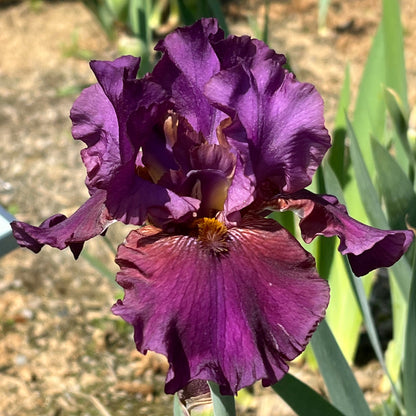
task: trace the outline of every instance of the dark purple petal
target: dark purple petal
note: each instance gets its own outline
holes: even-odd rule
[[[131,56],[123,56],[113,61],[92,61],[90,65],[96,76],[100,86],[114,109],[117,121],[119,154],[120,159],[123,163],[128,161],[132,158],[144,141],[144,137],[140,137],[140,130],[135,136],[129,137],[127,131],[128,121],[134,112],[139,113],[143,124],[147,130],[153,126],[155,121],[154,111],[149,108],[165,103],[167,99],[165,91],[157,84],[146,78],[142,79],[136,79],[137,72],[139,68],[140,58],[136,58]],[[146,117],[143,117],[143,113],[146,109]]]
[[[277,54],[274,50],[270,49],[265,43],[259,40],[250,38],[250,37],[246,35],[244,36],[230,36],[226,39],[222,39],[215,43],[213,43],[213,47],[217,55],[221,65],[221,69],[228,69],[242,64],[247,68],[256,68],[261,71],[265,70],[262,67],[265,60],[271,60],[276,62],[279,66],[283,66],[286,62],[285,56],[281,54]],[[269,76],[282,76],[277,72],[273,71]],[[270,80],[265,77],[262,79],[268,83]]]
[[[191,26],[180,28],[170,34],[163,40],[159,42],[155,49],[165,54],[155,67],[151,77],[163,86],[170,94],[174,103],[175,110],[189,121],[195,131],[201,132],[209,142],[215,143],[215,129],[226,116],[222,112],[211,106],[203,93],[205,85],[213,75],[220,70],[220,63],[210,43],[223,38],[223,31],[219,29],[216,19],[210,19],[201,19]]]
[[[100,84],[87,88],[76,101],[71,111],[74,138],[82,140],[89,146],[81,152],[88,174],[87,185],[92,193],[96,188],[106,189],[108,197],[106,204],[113,218],[126,222],[131,219],[132,223],[141,225],[147,217],[148,209],[161,202],[160,210],[164,210],[164,204],[174,199],[161,187],[153,187],[148,196],[145,192],[138,196],[138,191],[148,191],[152,184],[146,187],[147,183],[137,176],[135,163],[141,146],[151,148],[150,139],[158,139],[153,130],[166,110],[166,94],[160,86],[146,79],[136,80],[139,58],[122,57],[112,62],[94,61],[91,65]],[[179,215],[185,204],[189,208],[190,204],[181,202],[180,207],[171,208]],[[167,168],[174,167],[170,164]],[[132,188],[128,189],[130,183]]]
[[[131,56],[122,56],[113,61],[91,61],[90,65],[98,81],[102,87],[105,93],[110,99],[114,106],[117,104],[117,99],[123,91],[125,81],[128,80],[136,79],[140,64],[140,58]]]
[[[236,141],[247,140],[250,144],[250,154],[258,183],[270,179],[280,191],[293,192],[301,189],[310,184],[313,175],[330,145],[330,138],[324,126],[323,109],[323,100],[312,85],[299,82],[281,66],[285,62],[281,56],[265,50],[263,43],[252,41],[251,48],[255,47],[259,54],[253,58],[252,50],[247,60],[243,56],[234,60],[237,64],[221,71],[212,77],[205,87],[205,94],[213,104],[232,117],[237,116],[245,131],[238,133],[234,127],[233,133],[238,137],[229,136]],[[238,38],[229,38],[227,45],[232,50],[233,45],[240,47],[242,41]],[[231,63],[227,62],[226,68]],[[249,50],[246,44],[245,50]]]
[[[87,169],[87,178],[86,183],[91,192],[96,188],[102,188],[106,186],[121,163],[120,159],[119,140],[119,130],[117,117],[113,107],[100,86],[96,84],[84,90],[74,104],[71,110],[71,118],[73,123],[72,132],[74,139],[84,141],[88,147],[80,152],[84,163]]]
[[[135,174],[135,164],[132,162],[123,166],[111,183],[108,188],[108,193],[106,205],[111,215],[118,220],[128,224],[142,225],[149,214],[157,224],[162,225],[171,221],[183,221],[187,218],[192,218],[194,212],[198,211],[200,201],[192,198],[182,197],[162,186],[153,183]]]
[[[254,200],[255,187],[255,183],[250,175],[247,171],[247,167],[242,156],[238,154],[235,171],[232,182],[228,189],[227,197],[224,204],[224,212],[227,217],[231,214],[241,210],[249,205]],[[227,218],[231,221],[231,218]]]
[[[123,56],[113,61],[91,61],[90,65],[99,83],[108,99],[112,105],[117,116],[118,125],[119,149],[119,153],[122,161],[130,160],[132,154],[132,145],[127,138],[126,126],[129,115],[138,108],[136,100],[133,93],[129,92],[127,86],[133,87],[140,64],[140,58],[136,58],[131,56]]]
[[[213,144],[204,143],[198,146],[197,146],[190,150],[190,162],[192,170],[218,170],[224,173],[224,176],[229,177],[233,176],[236,161],[234,156],[230,151],[230,150],[222,146]]]
[[[225,201],[224,212],[226,221],[233,221],[231,217],[235,217],[236,212],[248,206],[254,199],[257,183],[250,155],[250,147],[245,135],[243,140],[234,140],[229,137],[233,135],[233,130],[236,126],[239,131],[239,122],[223,127],[220,132],[216,132],[219,137],[224,136],[223,141],[227,143],[236,156],[236,167],[233,180],[228,190],[227,200]]]
[[[134,158],[137,151],[144,141],[147,132],[152,128],[159,116],[155,108],[166,100],[166,95],[159,85],[146,80],[135,80],[135,74],[138,70],[139,58],[123,57],[113,62],[105,62],[95,61],[91,64],[101,84],[94,85],[84,90],[74,104],[71,110],[71,118],[73,123],[72,132],[74,138],[85,142],[88,147],[82,150],[81,154],[88,173],[87,184],[91,190],[97,187],[102,189],[106,187],[121,164]],[[134,113],[139,112],[140,122],[135,124],[135,135],[131,138],[127,138],[127,120]]]
[[[61,214],[57,214],[47,219],[38,227],[21,222],[16,221],[11,224],[15,238],[20,245],[28,248],[36,253],[46,244],[56,248],[63,249],[69,246],[73,253],[75,258],[77,258],[82,248],[82,243],[91,238],[102,233],[113,221],[105,207],[104,202],[106,198],[106,192],[99,190],[76,211],[73,215],[68,218]]]
[[[213,216],[219,211],[223,210],[229,187],[234,176],[236,161],[235,155],[231,153],[228,149],[222,146],[213,144],[204,143],[194,147],[189,152],[191,170],[187,173],[187,177],[181,188],[182,194],[191,196],[201,201],[199,216]]]
[[[155,183],[157,183],[163,175],[171,169],[176,171],[179,167],[173,156],[172,150],[166,146],[165,138],[160,135],[152,134],[154,135],[149,135],[150,140],[147,140],[142,149],[143,155],[141,162],[147,169],[150,176]]]
[[[339,252],[347,255],[353,271],[359,277],[377,268],[392,266],[406,252],[413,240],[413,232],[408,230],[399,231],[387,230],[382,230],[368,226],[357,221],[350,217],[344,205],[340,204],[334,196],[328,195],[316,195],[305,190],[287,198],[283,197],[279,203],[281,209],[292,209],[301,217],[300,226],[304,240],[309,243],[318,235],[329,237],[336,235],[340,238]]]
[[[113,307],[113,312],[134,326],[137,349],[143,353],[152,350],[166,355],[170,364],[165,389],[166,393],[174,393],[194,379],[212,380],[219,384],[223,394],[232,394],[262,378],[265,386],[277,382],[288,370],[287,361],[293,359],[302,352],[317,325],[324,315],[329,296],[328,284],[316,274],[314,259],[303,249],[295,239],[274,221],[265,219],[253,219],[228,231],[219,223],[213,234],[196,237],[162,234],[159,230],[149,226],[130,233],[126,241],[119,249],[117,261],[121,268],[116,281],[125,288],[125,298]]]

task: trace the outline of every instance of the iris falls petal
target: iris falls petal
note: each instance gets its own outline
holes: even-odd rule
[[[329,297],[328,284],[317,275],[314,260],[287,231],[274,221],[260,218],[248,218],[239,226],[226,231],[220,227],[213,230],[223,242],[221,249],[200,230],[199,236],[181,235],[167,235],[152,226],[131,232],[127,240],[119,249],[117,261],[121,268],[116,281],[125,289],[125,298],[113,307],[113,311],[134,326],[136,344],[139,351],[153,350],[166,355],[170,364],[166,387],[166,393],[173,393],[195,379],[209,379],[219,384],[224,394],[234,394],[240,389],[261,378],[264,385],[269,385],[282,378],[288,368],[287,361],[292,360],[303,351],[314,329],[324,315]]]
[[[409,230],[382,230],[363,224],[350,217],[344,205],[340,204],[334,196],[328,195],[316,195],[308,191],[304,190],[280,200],[280,208],[294,210],[301,217],[300,226],[304,240],[309,243],[319,234],[327,237],[338,236],[340,240],[339,250],[342,254],[347,255],[352,269],[357,276],[361,276],[377,268],[392,266],[406,252],[413,240],[413,232]]]
[[[104,204],[107,192],[99,190],[76,211],[73,215],[68,218],[61,214],[57,214],[47,219],[38,227],[21,222],[15,221],[11,224],[15,238],[20,245],[28,248],[37,253],[46,244],[56,248],[63,249],[69,246],[72,250],[75,258],[77,258],[85,241],[102,233],[113,221]]]

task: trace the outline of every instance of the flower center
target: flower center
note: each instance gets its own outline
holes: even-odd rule
[[[195,220],[193,224],[197,229],[198,240],[208,249],[218,254],[220,253],[224,253],[228,251],[227,242],[227,227],[221,222],[214,218],[209,218],[206,217]]]

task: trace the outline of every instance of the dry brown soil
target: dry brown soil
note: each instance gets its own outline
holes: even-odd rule
[[[129,327],[111,314],[110,307],[121,293],[111,280],[105,278],[83,258],[74,262],[69,252],[45,248],[37,256],[26,250],[17,250],[0,259],[0,414],[6,416],[45,416],[104,415],[106,411],[113,415],[171,415],[171,398],[162,393],[166,362],[155,355],[141,356],[135,351]],[[79,57],[86,55],[95,59],[111,59],[117,57],[117,50],[105,37],[91,14],[80,2],[58,1],[7,2],[0,0],[0,204],[15,212],[18,219],[37,224],[55,212],[72,213],[87,196],[83,183],[85,172],[79,157],[80,144],[71,141],[69,111],[79,89],[95,81],[86,61]],[[291,1],[271,1],[270,17],[271,47],[290,56],[292,66],[300,80],[314,83],[324,97],[329,128],[333,118],[346,64],[351,63],[352,88],[356,91],[363,65],[381,14],[380,0],[332,1],[327,33],[319,35],[316,29],[316,0],[296,0]],[[410,104],[416,105],[416,31],[412,22],[416,21],[416,3],[412,0],[404,0],[402,4],[407,60]],[[265,390],[255,399],[251,399],[240,415],[293,415],[269,390]],[[253,0],[239,3],[229,2],[228,15],[233,31],[238,34],[249,33],[246,17],[257,14],[261,24],[262,6]],[[373,405],[386,396],[380,389],[381,373],[376,364],[370,364],[358,373],[361,386]],[[111,252],[98,242],[87,243],[87,250],[97,255],[115,273]],[[323,383],[313,372],[298,365],[292,370],[320,391]],[[127,231],[119,229],[110,231],[110,239],[120,242]]]

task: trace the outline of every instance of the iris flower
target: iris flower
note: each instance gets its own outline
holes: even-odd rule
[[[378,267],[389,267],[404,254],[414,238],[411,231],[382,231],[354,221],[334,196],[313,194],[306,189],[330,145],[330,138],[324,124],[322,99],[312,85],[300,82],[284,68],[285,57],[268,48],[264,43],[246,36],[225,38],[215,19],[206,18],[170,33],[154,48],[163,55],[152,72],[137,80],[140,58],[125,56],[110,62],[94,61],[90,64],[99,82],[83,91],[71,110],[73,137],[87,144],[81,155],[87,170],[86,184],[91,198],[68,218],[58,213],[37,227],[20,222],[13,223],[14,234],[20,244],[38,252],[44,244],[62,249],[69,246],[77,258],[85,241],[102,233],[114,220],[138,226],[119,247],[116,262],[121,266],[116,280],[124,289],[126,295],[113,306],[114,313],[133,325],[135,343],[140,352],[155,351],[166,356],[170,364],[165,387],[166,393],[174,393],[194,380],[211,380],[218,383],[223,394],[232,394],[260,379],[265,386],[277,382],[288,370],[288,362],[301,354],[325,312],[329,299],[328,283],[317,274],[314,259],[286,229],[267,215],[272,211],[293,210],[300,218],[300,230],[305,241],[310,242],[318,235],[340,237],[339,251],[347,256],[355,275],[363,275]]]

